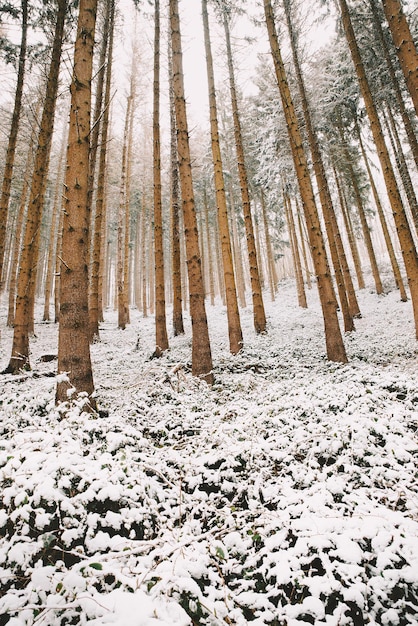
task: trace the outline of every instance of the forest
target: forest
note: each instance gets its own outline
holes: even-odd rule
[[[2,74],[0,158],[0,626],[81,624],[131,626],[245,625],[292,626],[299,624],[406,626],[418,624],[418,382],[417,378],[418,302],[418,4],[413,0],[105,0],[11,0],[0,4],[0,70]]]

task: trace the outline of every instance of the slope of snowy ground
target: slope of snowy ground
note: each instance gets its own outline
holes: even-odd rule
[[[154,346],[153,321],[132,310],[132,324],[124,331],[117,330],[115,314],[109,313],[101,331],[102,342],[92,347],[100,415],[87,415],[76,405],[61,411],[54,407],[54,378],[45,376],[56,364],[40,362],[40,356],[56,352],[56,329],[53,324],[38,324],[32,346],[33,374],[1,377],[0,436],[0,626],[85,624],[127,626],[246,625],[418,625],[417,347],[410,303],[401,303],[396,292],[380,297],[365,289],[359,296],[363,317],[356,321],[357,330],[345,339],[350,362],[346,366],[325,361],[322,321],[315,291],[309,292],[309,310],[297,309],[293,282],[282,283],[276,303],[266,301],[269,323],[267,335],[255,336],[250,308],[242,313],[246,348],[235,357],[228,354],[225,309],[208,307],[216,380],[212,389],[190,377],[190,335],[171,339],[171,350],[159,360],[150,359]],[[1,367],[8,365],[11,332],[2,324]]]

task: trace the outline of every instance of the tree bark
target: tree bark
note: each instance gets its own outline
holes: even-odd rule
[[[223,21],[226,43],[229,81],[234,127],[234,133],[239,177],[240,181],[242,204],[249,262],[250,277],[252,292],[254,327],[257,333],[262,333],[266,331],[266,318],[263,301],[261,284],[257,259],[257,254],[254,233],[253,219],[249,192],[248,181],[242,137],[242,132],[237,100],[230,34],[228,19],[224,11]]]
[[[377,10],[376,0],[369,0],[373,16],[373,21],[380,40],[391,80],[393,89],[394,91],[409,143],[416,166],[418,169],[418,142],[411,120],[407,111],[402,93],[390,53],[388,43],[379,18],[379,14]]]
[[[91,121],[91,85],[93,65],[93,52],[97,5],[97,0],[80,0],[76,39],[74,51],[74,62],[71,86],[71,102],[65,185],[64,212],[62,244],[60,311],[58,349],[58,372],[60,376],[57,383],[56,396],[57,403],[67,401],[75,395],[86,394],[90,401],[90,406],[95,409],[95,402],[92,396],[94,389],[90,352],[88,307],[88,238],[90,218],[88,211],[88,186]]]
[[[363,142],[359,126],[356,120],[356,130],[363,158],[369,178],[373,196],[377,209],[388,253],[395,279],[396,284],[400,292],[401,301],[407,301],[407,296],[400,270],[396,257],[390,235],[380,198],[377,189]]]
[[[335,276],[343,319],[345,333],[355,330],[353,318],[350,311],[345,283],[340,260],[340,254],[345,255],[341,240],[330,191],[316,132],[313,125],[303,76],[300,65],[295,33],[292,23],[289,0],[284,0],[284,5],[288,29],[290,37],[292,53],[302,105],[303,113],[308,140],[313,162],[313,166],[321,204]],[[339,250],[337,246],[337,236],[340,240]]]
[[[41,119],[34,165],[27,215],[27,220],[21,255],[17,286],[13,341],[11,358],[5,371],[11,373],[16,372],[23,368],[30,369],[29,348],[29,335],[31,326],[33,322],[33,299],[35,295],[34,287],[39,253],[39,246],[42,214],[46,189],[57,96],[61,55],[67,4],[67,0],[59,0],[57,8],[56,21],[50,66],[46,86],[44,106]]]
[[[172,320],[174,336],[184,334],[184,329],[182,307],[183,298],[182,289],[181,264],[180,227],[180,187],[177,148],[177,140],[174,96],[173,87],[172,54],[171,47],[169,44],[168,54],[169,76],[170,123],[170,146],[171,178],[170,182],[171,198],[170,216],[171,220],[171,253],[172,275],[172,289],[173,307]]]
[[[228,323],[229,345],[232,354],[237,354],[243,345],[243,339],[238,304],[235,276],[232,258],[232,253],[225,188],[222,159],[220,147],[219,130],[214,73],[207,4],[207,0],[202,0],[202,12],[204,33],[209,99],[212,156],[215,186],[219,235],[221,243],[222,260]]]
[[[403,207],[401,198],[380,122],[367,79],[355,36],[346,0],[339,0],[342,13],[343,24],[353,61],[356,71],[370,124],[373,137],[377,150],[394,218],[407,274],[414,314],[415,330],[416,337],[418,340],[418,255],[406,215]],[[418,73],[418,64],[414,65]],[[386,5],[392,5],[392,1]],[[414,90],[417,96],[418,90]]]
[[[156,344],[154,355],[160,357],[169,347],[166,319],[165,283],[162,205],[161,174],[160,120],[160,5],[159,0],[154,0],[154,73],[153,96],[153,173],[154,195],[154,241],[155,263],[155,332]]]
[[[396,51],[417,115],[418,115],[418,55],[410,29],[404,13],[402,7],[400,0],[382,0],[383,9],[390,28]]]
[[[192,177],[190,151],[184,87],[181,38],[178,5],[178,0],[170,0],[169,4],[170,12],[171,39],[173,58],[173,83],[178,141],[179,169],[182,194],[184,228],[185,232],[188,276],[189,280],[189,293],[190,313],[192,321],[192,374],[211,384],[214,382],[211,350],[205,305],[201,260],[198,241],[198,235]]]
[[[8,213],[13,172],[19,125],[22,107],[22,101],[27,49],[28,13],[28,0],[22,0],[21,4],[22,12],[22,28],[20,50],[18,64],[18,72],[10,132],[8,142],[0,201],[0,283],[2,278],[6,236],[7,219]]]
[[[329,360],[347,363],[347,358],[338,319],[335,297],[322,233],[307,162],[295,110],[290,91],[278,41],[273,12],[270,0],[264,0],[265,17],[273,60],[290,142],[294,164],[299,185],[314,265],[317,278],[318,290],[323,314],[327,355]]]
[[[288,225],[289,236],[291,247],[294,264],[295,275],[297,288],[298,303],[301,308],[307,308],[307,304],[306,293],[304,287],[301,262],[295,225],[291,204],[290,198],[287,193],[283,193],[283,199],[286,217]]]
[[[109,23],[108,25],[109,33],[103,113],[101,129],[101,137],[95,209],[93,234],[91,239],[92,243],[89,289],[89,334],[91,342],[99,340],[99,325],[102,315],[100,303],[101,302],[103,267],[102,258],[105,252],[105,246],[103,242],[106,219],[105,218],[106,211],[105,190],[107,163],[107,152],[109,127],[113,55],[115,0],[108,0],[110,7]],[[90,169],[90,180],[92,173],[92,163]]]

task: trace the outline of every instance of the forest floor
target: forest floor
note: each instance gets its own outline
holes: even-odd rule
[[[401,303],[396,290],[379,297],[369,288],[358,294],[363,318],[356,320],[356,331],[344,337],[350,363],[343,365],[326,361],[322,321],[316,290],[309,291],[309,309],[297,308],[294,282],[283,281],[275,303],[266,298],[268,333],[259,337],[253,332],[251,307],[242,312],[245,346],[238,356],[228,354],[225,308],[208,306],[216,382],[212,389],[190,375],[190,322],[185,336],[170,339],[171,349],[159,360],[149,358],[154,349],[154,321],[132,310],[132,323],[125,331],[117,330],[115,313],[108,312],[101,329],[101,342],[91,347],[100,414],[85,414],[79,404],[57,410],[54,403],[56,361],[42,362],[42,355],[56,353],[57,329],[53,323],[36,323],[36,337],[31,341],[33,371],[18,376],[4,375],[0,378],[0,626],[87,624],[128,626],[245,625],[418,625],[418,484],[417,475],[418,357],[411,303]],[[2,308],[0,368],[7,367],[11,347],[11,330],[6,328]]]

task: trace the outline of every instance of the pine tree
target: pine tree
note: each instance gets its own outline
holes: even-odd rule
[[[60,309],[58,351],[58,373],[63,376],[58,379],[56,393],[56,402],[66,402],[72,394],[86,393],[90,400],[90,406],[94,407],[95,402],[92,396],[94,389],[90,352],[88,306],[88,238],[90,218],[88,211],[88,183],[91,128],[91,84],[93,69],[93,54],[97,4],[97,0],[80,0],[76,39],[74,50],[74,62],[71,86],[71,98],[70,121],[65,182],[64,213],[62,240],[62,253],[60,275]]]
[[[173,66],[173,85],[178,138],[177,143],[178,149],[180,178],[182,194],[183,212],[189,286],[190,313],[192,320],[192,373],[209,384],[213,383],[212,359],[204,297],[204,291],[198,235],[193,186],[186,107],[184,92],[184,86],[181,35],[178,7],[178,0],[169,0]]]

